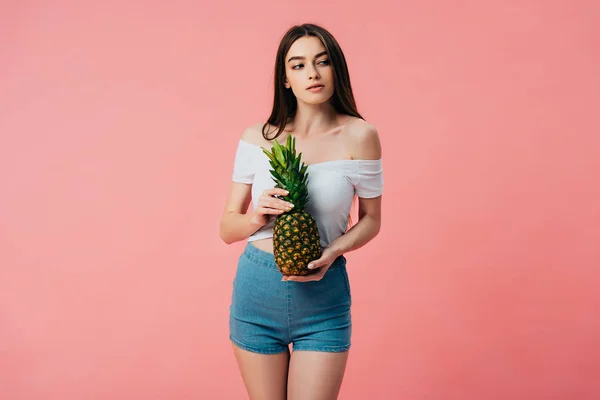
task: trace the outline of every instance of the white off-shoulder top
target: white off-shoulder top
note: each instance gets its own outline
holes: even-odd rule
[[[349,214],[354,196],[362,198],[374,198],[383,194],[383,176],[382,159],[374,160],[352,159],[354,160],[334,160],[308,165],[307,170],[309,175],[307,185],[309,197],[305,210],[315,218],[319,231],[322,246],[324,247],[346,232]],[[252,204],[255,209],[260,196],[264,190],[276,187],[269,170],[271,169],[268,157],[264,154],[260,146],[252,144],[240,138],[236,151],[232,179],[235,182],[252,185]],[[247,241],[252,241],[272,237],[275,218],[271,218],[268,223],[249,237]]]

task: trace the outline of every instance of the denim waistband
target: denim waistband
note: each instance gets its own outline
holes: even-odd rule
[[[252,242],[248,242],[244,250],[243,255],[253,262],[257,265],[277,270],[278,269],[273,254],[260,249],[252,244]],[[346,265],[346,259],[343,255],[339,255],[329,268],[331,269],[338,268]]]

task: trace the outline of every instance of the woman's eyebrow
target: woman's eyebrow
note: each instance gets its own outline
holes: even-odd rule
[[[289,62],[295,60],[303,60],[306,58],[303,56],[292,56],[294,57],[290,57],[287,62]],[[314,58],[317,58],[323,55],[326,55],[327,53],[327,51],[322,51],[324,52],[319,53],[314,56]]]

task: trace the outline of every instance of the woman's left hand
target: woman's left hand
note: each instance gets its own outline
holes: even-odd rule
[[[309,275],[301,276],[284,276],[281,281],[293,281],[300,282],[317,281],[321,280],[331,265],[336,259],[339,255],[334,251],[330,248],[327,247],[323,249],[322,254],[320,258],[309,263],[307,268],[314,269],[318,268],[318,272]]]

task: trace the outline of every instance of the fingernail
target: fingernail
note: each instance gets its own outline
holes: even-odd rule
[[[290,203],[288,203],[290,208],[293,208],[294,206],[294,204]]]
[[[308,269],[313,269],[314,267],[314,265],[312,264],[308,264]]]

